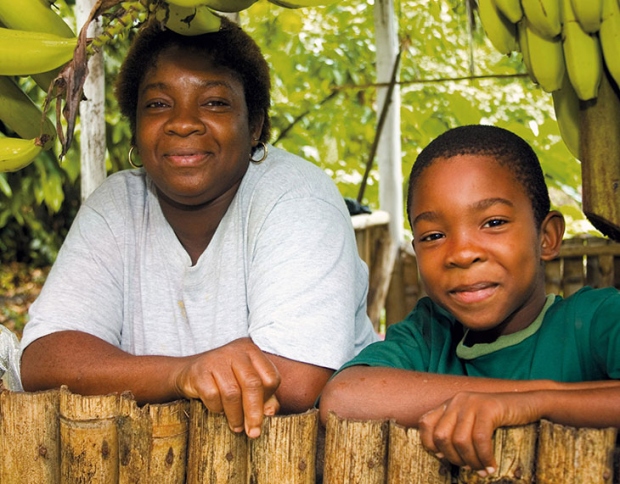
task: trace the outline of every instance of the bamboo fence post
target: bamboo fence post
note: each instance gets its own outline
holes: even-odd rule
[[[324,484],[345,484],[349,483],[364,484],[382,484],[386,481],[387,453],[387,446],[389,426],[388,421],[360,421],[349,419],[342,419],[331,412],[328,417],[326,428],[325,463],[323,478]]]
[[[564,299],[581,289],[584,285],[584,259],[583,254],[579,256],[567,257],[563,257],[563,282],[562,286]],[[583,246],[583,239],[579,238],[572,238],[564,241],[564,245],[569,246]]]
[[[179,483],[184,484],[187,458],[189,409],[189,403],[186,399],[165,404],[149,405],[149,417],[152,423],[152,440],[149,467],[149,482]]]
[[[545,289],[547,294],[553,294],[560,295],[562,287],[562,259],[559,257],[555,259],[547,262],[545,262]]]
[[[151,450],[152,422],[149,416],[148,404],[140,408],[130,394],[121,394],[119,416],[117,421],[119,438],[119,484],[150,484],[148,472]]]
[[[494,444],[494,452],[498,467],[493,475],[484,478],[480,476],[473,470],[460,469],[458,482],[465,484],[485,484],[494,482],[528,484],[534,482],[536,456],[537,424],[530,424],[525,426],[511,427],[505,427],[496,429],[493,440]]]
[[[208,412],[200,400],[190,400],[190,409],[189,436],[187,467],[187,484],[197,484],[207,482],[211,484],[247,484],[247,464],[248,458],[247,445],[247,438],[244,433],[238,434],[231,431],[225,416]]]
[[[313,409],[301,414],[266,417],[263,423],[261,436],[249,442],[249,466],[248,477],[250,483],[257,484],[285,483],[290,484],[314,484],[316,480],[315,458],[318,429],[318,409]]]
[[[60,483],[60,456],[58,415],[59,407],[59,395],[58,390],[34,393],[12,392],[5,390],[0,394],[0,412],[1,416],[0,431],[0,483],[48,483],[53,484]]]
[[[572,483],[577,484],[611,484],[613,476],[613,458],[617,430],[615,428],[601,429],[576,428],[555,424],[544,419],[540,424],[537,460],[536,483],[541,484]]]
[[[613,286],[614,278],[613,255],[604,253],[599,255],[588,255],[586,259],[586,279],[585,284],[596,288]],[[609,240],[598,237],[589,237],[585,239],[587,247],[604,247],[609,245]]]
[[[116,422],[119,410],[119,396],[115,394],[102,396],[83,396],[71,393],[65,386],[60,389],[60,439],[61,461],[61,482],[97,484],[102,483],[117,484],[119,476],[119,457],[118,434]]]
[[[404,483],[413,484],[451,484],[451,465],[439,459],[433,454],[424,448],[421,441],[418,429],[412,428],[406,428],[390,420],[389,429],[389,438],[387,484],[400,484]]]

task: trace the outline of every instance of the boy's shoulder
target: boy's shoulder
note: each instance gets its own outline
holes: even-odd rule
[[[614,322],[620,309],[620,291],[613,287],[595,288],[588,286],[584,287],[567,297],[556,296],[556,300],[546,313],[545,319],[556,318],[578,320],[583,322],[591,320],[595,317],[602,317],[609,315]]]

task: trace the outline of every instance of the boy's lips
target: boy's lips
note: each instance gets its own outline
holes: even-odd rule
[[[469,285],[461,285],[454,288],[449,291],[451,297],[461,303],[470,304],[480,302],[492,296],[496,291],[498,287],[498,284],[490,282],[481,282]]]

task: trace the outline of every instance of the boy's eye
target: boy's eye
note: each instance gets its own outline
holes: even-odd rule
[[[507,221],[502,219],[493,219],[491,220],[490,220],[484,224],[484,227],[488,227],[492,228],[494,227],[498,227],[507,223]]]
[[[433,241],[438,240],[444,237],[444,234],[440,233],[431,233],[419,238],[420,242],[429,242]]]

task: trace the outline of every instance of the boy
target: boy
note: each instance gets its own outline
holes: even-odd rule
[[[476,468],[483,477],[496,471],[491,439],[495,428],[529,423],[545,418],[566,425],[589,427],[620,426],[620,293],[614,288],[597,289],[585,288],[567,299],[545,294],[544,264],[558,255],[564,231],[564,219],[558,211],[551,211],[548,193],[537,156],[525,141],[502,128],[476,125],[453,129],[438,137],[421,152],[411,172],[408,194],[408,213],[419,270],[428,296],[420,300],[404,321],[389,328],[384,342],[373,343],[343,367],[324,389],[320,405],[322,421],[332,411],[344,418],[373,419],[393,418],[402,425],[419,428],[424,446],[456,465]]]

